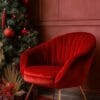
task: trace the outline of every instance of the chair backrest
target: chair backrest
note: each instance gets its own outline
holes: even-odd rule
[[[45,59],[47,63],[47,64],[58,65],[64,65],[65,61],[78,54],[81,54],[82,52],[92,50],[90,49],[94,48],[95,44],[95,38],[92,34],[84,32],[74,32],[72,33],[68,33],[57,37],[51,40],[46,43],[46,48],[43,49],[45,49],[44,52],[45,50],[44,56],[46,56],[46,59]]]
[[[96,40],[94,36],[92,34],[83,32],[77,32],[79,33],[74,33],[68,34],[66,35],[67,39],[66,43],[67,43],[66,47],[67,49],[65,50],[67,55],[66,60],[64,59],[65,62],[61,69],[58,73],[55,79],[55,85],[56,83],[55,87],[57,88],[61,88],[72,87],[81,85],[86,79],[89,72],[90,67],[91,67],[94,56],[94,52],[96,45]]]

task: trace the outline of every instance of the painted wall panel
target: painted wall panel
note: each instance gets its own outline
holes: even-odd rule
[[[56,20],[58,16],[58,0],[42,0],[38,1],[40,2],[40,20]],[[52,6],[51,7],[51,5],[52,5]]]
[[[93,19],[100,19],[100,12],[99,14],[100,10],[100,1],[98,0],[60,0],[59,4],[59,8],[60,18],[64,20],[64,19],[67,20],[71,20],[76,19],[74,20],[78,19],[76,20],[83,19],[90,19],[88,20]]]

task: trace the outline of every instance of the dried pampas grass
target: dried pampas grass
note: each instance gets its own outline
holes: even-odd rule
[[[7,82],[5,83],[9,82],[7,83],[12,83],[14,86],[14,90],[15,92],[20,91],[20,89],[24,82],[22,78],[21,77],[20,73],[19,72],[15,67],[13,64],[12,65],[8,65],[4,70],[4,73],[3,80]]]

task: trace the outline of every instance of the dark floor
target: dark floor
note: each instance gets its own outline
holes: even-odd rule
[[[62,89],[61,92],[62,90],[61,94],[62,92],[61,99],[62,100],[84,100],[83,95],[81,93],[79,88],[78,87],[76,88]],[[100,94],[98,93],[94,94],[96,93],[86,93],[87,99],[88,100],[100,100]],[[44,97],[51,98],[51,100],[52,100],[53,94],[52,96],[53,92],[52,90],[52,92],[47,90],[44,90],[44,93],[42,90],[42,93],[39,93]],[[57,93],[58,93],[56,90],[55,95],[55,100],[59,100],[57,99],[58,95]],[[39,99],[42,100],[49,100],[47,99]]]

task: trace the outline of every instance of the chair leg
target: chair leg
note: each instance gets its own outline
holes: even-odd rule
[[[61,89],[59,89],[58,92],[58,100],[61,100]]]
[[[84,100],[87,100],[87,98],[84,91],[82,87],[80,85],[80,89],[82,94],[84,98]]]
[[[34,85],[32,83],[27,94],[25,98],[25,100],[28,100],[28,98]]]

